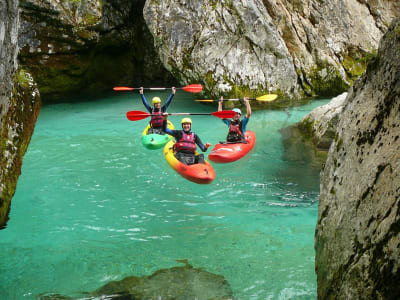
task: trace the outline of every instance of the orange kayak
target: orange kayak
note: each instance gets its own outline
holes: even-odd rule
[[[166,160],[171,167],[179,174],[186,179],[199,184],[208,184],[212,182],[215,178],[215,172],[212,166],[205,159],[205,164],[199,163],[198,164],[186,165],[180,161],[176,158],[173,150],[173,146],[175,142],[171,140],[164,146],[164,150],[163,152]]]
[[[252,148],[254,147],[256,139],[255,133],[252,131],[245,131],[245,143],[241,142],[237,143],[231,143],[227,142],[216,144],[215,146],[208,156],[211,161],[218,163],[226,163],[233,162],[240,159],[249,153]]]

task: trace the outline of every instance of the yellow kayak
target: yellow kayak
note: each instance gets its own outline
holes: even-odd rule
[[[213,167],[205,160],[204,164],[200,163],[189,165],[184,164],[176,158],[173,150],[173,146],[176,142],[174,140],[170,140],[164,147],[163,152],[166,160],[171,167],[179,174],[183,177],[193,182],[200,184],[208,184],[212,182],[215,178],[215,173]],[[198,154],[196,151],[196,155]]]

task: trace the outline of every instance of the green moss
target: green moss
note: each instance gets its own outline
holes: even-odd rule
[[[344,57],[342,64],[346,71],[349,76],[349,78],[352,82],[356,79],[363,74],[366,69],[368,64],[372,59],[376,57],[377,53],[376,50],[372,51],[373,52],[363,54],[360,59],[355,58],[354,59],[355,55],[349,55]]]
[[[29,78],[28,78],[26,73],[24,69],[20,68],[19,72],[16,75],[16,81],[23,87],[28,88],[29,86]]]
[[[397,37],[400,37],[400,26],[396,26],[395,30],[394,31]]]
[[[305,137],[311,138],[312,136],[313,129],[314,125],[314,123],[309,117],[301,122],[299,122],[296,126],[302,133]]]
[[[331,194],[334,195],[336,194],[336,192],[333,186],[330,191]]]
[[[343,139],[341,138],[337,141],[336,150],[337,151],[339,151],[343,144]]]
[[[344,81],[339,72],[339,71],[332,66],[327,63],[319,63],[315,68],[311,70],[308,76],[311,80],[311,85],[313,90],[317,95],[322,96],[332,96],[337,95],[343,92],[348,90],[350,86]]]
[[[29,79],[30,78],[24,70],[19,69],[14,78],[14,85],[12,94],[12,98],[8,100],[9,106],[2,119],[2,123],[0,127],[0,181],[3,185],[0,195],[0,227],[6,223],[11,200],[14,194],[18,178],[21,171],[22,159],[27,149],[39,111],[40,101],[36,101],[32,96],[32,90],[35,88]],[[13,127],[17,134],[10,136],[8,130],[9,126]]]

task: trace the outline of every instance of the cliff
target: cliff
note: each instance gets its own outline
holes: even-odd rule
[[[304,0],[184,1],[128,0],[106,1],[71,0],[63,1],[21,0],[20,50],[19,61],[32,74],[45,101],[53,101],[75,93],[84,96],[100,94],[111,90],[113,85],[150,85],[200,83],[204,84],[206,96],[218,96],[223,93],[237,97],[245,94],[257,96],[267,92],[274,92],[290,99],[297,99],[304,96],[336,95],[347,90],[356,78],[362,74],[368,61],[375,55],[379,40],[393,18],[400,15],[400,2],[393,0],[370,1],[356,0]]]
[[[354,80],[364,72],[367,63],[374,55],[380,39],[392,19],[400,14],[400,2],[391,0],[375,1],[345,0],[277,0],[233,1],[229,0],[217,1],[190,1],[170,0],[166,1],[148,0],[143,11],[147,26],[154,38],[154,44],[164,65],[176,78],[185,83],[199,81],[204,84],[206,93],[217,97],[223,92],[228,95],[252,94],[256,96],[269,91],[294,99],[306,95],[336,95],[347,90]]]
[[[381,41],[377,57],[368,65],[366,73],[351,88],[336,131],[336,136],[330,147],[327,161],[321,176],[321,189],[318,220],[315,234],[316,266],[319,299],[400,299],[400,291],[400,172],[400,19],[396,19]]]
[[[10,0],[2,0],[0,3],[0,108],[0,227],[4,226],[8,218],[8,214],[10,207],[11,199],[14,194],[18,178],[20,174],[23,156],[28,146],[40,108],[40,97],[31,75],[18,68],[17,57],[17,39],[19,22],[18,13],[18,1]]]
[[[19,43],[20,50],[19,57],[20,62],[33,76],[38,85],[43,100],[47,102],[59,100],[72,95],[84,97],[90,97],[111,91],[114,85],[134,85],[156,84],[162,82],[176,82],[162,65],[153,46],[153,39],[145,25],[142,14],[144,0],[92,1],[85,0],[73,1],[62,1],[20,0],[21,20]]]

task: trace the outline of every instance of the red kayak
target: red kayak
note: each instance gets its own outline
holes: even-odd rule
[[[254,147],[256,139],[255,133],[252,131],[245,131],[245,142],[232,143],[230,142],[225,142],[217,144],[215,146],[208,156],[211,161],[218,163],[226,163],[233,162],[245,156]]]

